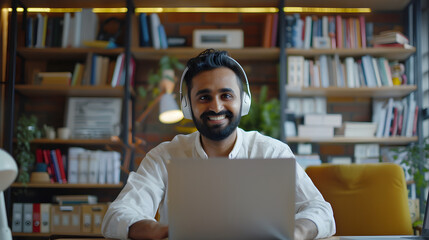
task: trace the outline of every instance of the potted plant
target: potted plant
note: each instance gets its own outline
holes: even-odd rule
[[[280,102],[278,99],[274,98],[268,101],[267,100],[267,91],[268,89],[266,85],[261,88],[259,100],[252,99],[251,108],[248,115],[247,115],[242,118],[239,126],[245,130],[256,130],[271,137],[279,139],[280,137]]]
[[[416,143],[410,144],[409,146],[402,148],[393,148],[394,155],[393,156],[394,160],[398,160],[402,156],[401,162],[400,163],[406,166],[406,170],[409,175],[413,177],[414,182],[416,186],[416,192],[419,197],[422,190],[428,186],[428,182],[425,179],[425,173],[429,170],[426,166],[427,160],[429,157],[429,148],[428,137],[423,140],[424,144],[421,146]],[[423,159],[420,155],[420,151],[423,151]]]
[[[137,89],[140,97],[146,97],[150,92],[153,98],[157,96],[162,92],[160,91],[165,91],[171,93],[174,88],[176,80],[175,75],[175,70],[183,71],[184,66],[177,58],[166,55],[160,59],[159,64],[159,68],[154,72],[152,71],[149,73],[148,80],[149,85],[146,89],[141,86]]]
[[[17,181],[25,184],[29,182],[30,178],[30,172],[35,161],[35,157],[30,148],[30,142],[35,138],[40,137],[40,132],[37,126],[37,118],[33,115],[29,116],[23,115],[18,119],[16,130],[17,141],[17,145],[15,151],[15,158],[19,166],[19,172],[18,176]]]

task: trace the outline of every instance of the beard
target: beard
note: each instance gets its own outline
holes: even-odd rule
[[[201,134],[205,137],[211,140],[216,141],[220,141],[225,139],[233,133],[238,126],[241,119],[241,115],[236,116],[230,111],[222,111],[216,114],[213,110],[202,113],[199,119],[195,117],[193,111],[192,114],[193,120],[196,127]],[[225,115],[226,118],[230,120],[227,126],[222,127],[221,125],[216,125],[208,126],[208,116],[218,116],[220,115]]]

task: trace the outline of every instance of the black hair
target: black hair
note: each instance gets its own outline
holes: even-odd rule
[[[239,65],[228,55],[227,51],[223,51],[212,49],[206,49],[197,56],[190,59],[187,63],[187,67],[188,69],[184,77],[184,82],[185,80],[187,87],[189,100],[190,98],[190,92],[192,88],[192,79],[201,72],[210,70],[222,67],[226,67],[232,70],[236,75],[241,94],[242,96],[243,90],[243,81],[245,81],[244,73]]]

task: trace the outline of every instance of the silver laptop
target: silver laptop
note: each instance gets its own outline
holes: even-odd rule
[[[213,158],[204,160],[184,159],[174,159],[167,164],[168,176],[168,187],[167,191],[169,227],[169,240],[196,239],[213,239],[217,240],[240,239],[293,239],[295,210],[295,159],[233,159]]]
[[[396,236],[348,236],[340,237],[340,240],[377,240],[384,239],[395,240],[399,239],[404,240],[408,239],[421,240],[429,240],[429,207],[428,209],[429,202],[428,204],[429,198],[429,192],[428,190],[428,195],[426,201],[425,213],[424,215],[422,231],[421,236],[415,236],[411,235],[407,236],[408,235]],[[384,223],[387,224],[389,223]]]

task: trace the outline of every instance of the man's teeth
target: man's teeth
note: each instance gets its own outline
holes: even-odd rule
[[[221,115],[217,116],[212,116],[208,117],[210,121],[211,120],[216,121],[217,120],[221,120],[225,118],[225,115]]]

